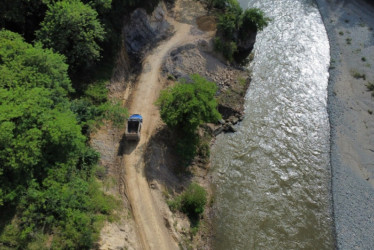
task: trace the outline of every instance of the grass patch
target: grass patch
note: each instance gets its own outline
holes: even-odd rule
[[[349,45],[351,45],[352,39],[350,38],[346,38],[346,43]]]
[[[361,61],[366,62],[366,57],[362,57],[361,60]]]
[[[343,33],[345,32],[341,31],[340,30],[339,35],[343,36],[345,34]]]
[[[374,83],[372,82],[368,82],[366,85],[368,91],[372,92],[372,96],[374,96]]]
[[[368,110],[368,112],[371,116],[373,113],[373,111],[372,110]]]
[[[360,73],[355,70],[351,70],[351,75],[356,79],[361,79],[366,80],[366,75],[362,73]]]

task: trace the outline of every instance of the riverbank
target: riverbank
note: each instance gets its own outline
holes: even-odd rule
[[[331,187],[332,195],[337,247],[341,249],[373,249],[374,245],[373,239],[374,231],[374,139],[374,101],[371,93],[367,91],[366,85],[374,81],[374,35],[373,31],[374,25],[374,8],[370,1],[358,0],[329,1],[323,0],[316,0],[323,18],[330,42],[331,52],[331,58],[330,75],[328,91],[328,108],[331,130],[331,155],[332,183]]]

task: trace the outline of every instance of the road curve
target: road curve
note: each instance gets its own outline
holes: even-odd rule
[[[153,199],[149,186],[144,173],[144,150],[149,139],[160,121],[159,111],[154,104],[158,97],[162,86],[159,80],[160,76],[160,69],[165,58],[172,49],[191,41],[195,38],[190,33],[191,25],[179,23],[172,20],[167,20],[174,25],[175,31],[173,36],[159,45],[144,59],[142,71],[135,89],[131,96],[132,100],[129,109],[130,114],[137,113],[143,115],[143,125],[141,133],[141,140],[137,143],[132,144],[128,143],[126,146],[122,162],[122,166],[125,170],[125,179],[126,193],[130,203],[137,229],[138,238],[143,249],[156,249],[158,250],[179,249],[177,243],[171,236],[166,227],[162,216],[156,204]]]

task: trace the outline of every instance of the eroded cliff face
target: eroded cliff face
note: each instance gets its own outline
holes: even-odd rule
[[[131,77],[135,78],[141,67],[142,60],[148,51],[156,46],[158,42],[163,40],[172,34],[172,27],[166,19],[167,11],[165,4],[161,1],[151,14],[148,14],[145,9],[139,8],[133,11],[129,17],[125,19],[122,34],[122,45],[117,58],[116,64],[111,81],[111,83],[108,87],[110,91],[111,97],[120,98],[127,87],[127,83],[131,81]]]
[[[140,62],[144,55],[148,50],[152,48],[160,41],[168,37],[171,33],[172,27],[166,19],[166,8],[164,4],[160,3],[155,9],[151,15],[147,14],[146,10],[140,8],[135,10],[131,15],[129,20],[125,26],[123,30],[124,38],[124,44],[130,57],[139,62]]]

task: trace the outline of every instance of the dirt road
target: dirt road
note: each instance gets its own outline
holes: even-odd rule
[[[155,249],[160,250],[175,249],[179,249],[177,244],[174,239],[170,235],[158,208],[152,197],[149,186],[144,173],[144,149],[150,137],[160,121],[159,112],[157,108],[154,104],[158,97],[162,86],[159,80],[161,67],[164,59],[173,48],[193,40],[194,38],[190,33],[191,26],[187,24],[176,23],[172,20],[168,20],[175,28],[175,33],[170,39],[163,42],[146,57],[143,63],[143,69],[136,87],[131,96],[132,100],[129,109],[130,114],[137,113],[143,115],[143,125],[141,133],[141,139],[138,143],[128,144],[125,149],[122,165],[125,169],[125,182],[127,195],[130,202],[135,221],[137,225],[138,237],[143,249]]]

